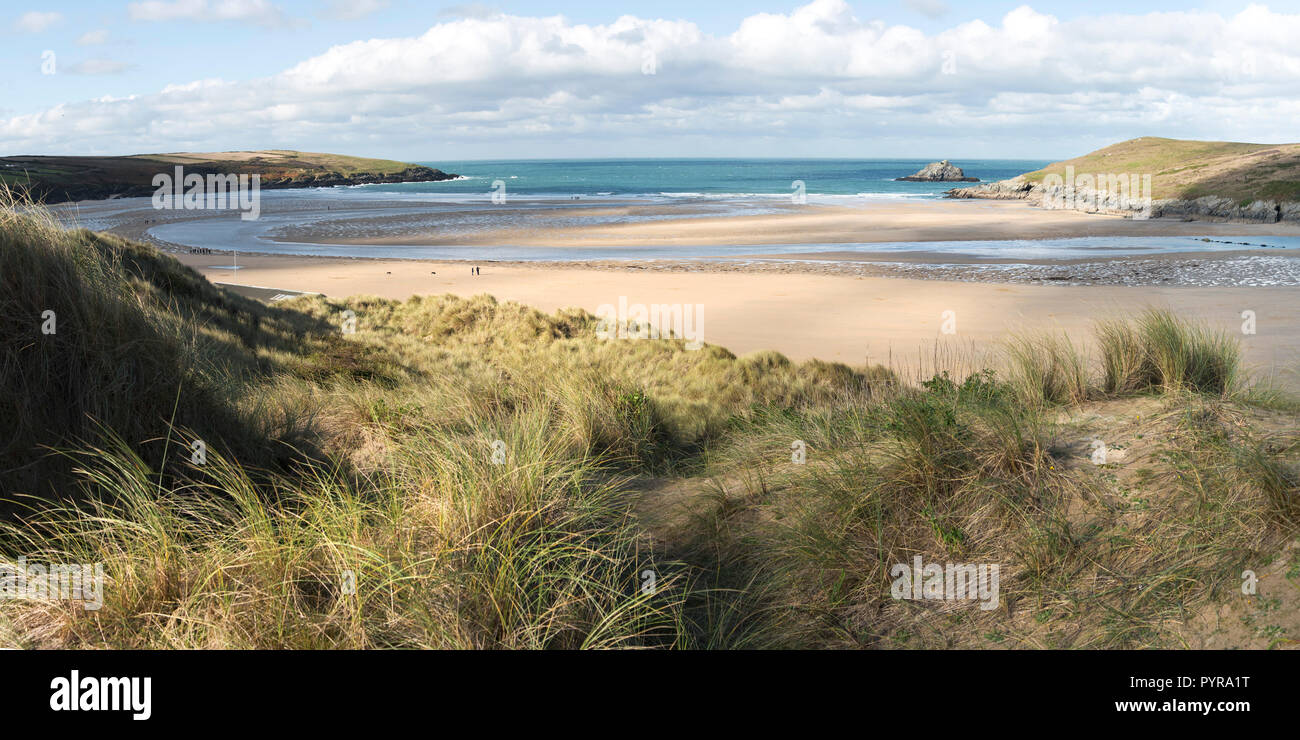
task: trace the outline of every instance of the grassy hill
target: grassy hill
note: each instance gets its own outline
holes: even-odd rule
[[[159,173],[172,174],[175,166],[183,166],[187,174],[260,174],[262,188],[307,187],[385,182],[436,181],[456,177],[440,170],[398,161],[286,150],[263,150],[210,153],[177,153],[103,157],[83,156],[14,156],[0,158],[0,184],[30,191],[34,197],[48,202],[128,196],[144,196],[153,194],[152,178]]]
[[[1024,176],[1029,182],[1040,183],[1047,174],[1064,175],[1066,166],[1073,166],[1077,174],[1152,174],[1152,197],[1158,199],[1173,198],[1189,200],[1209,195],[1219,196],[1241,203],[1257,200],[1300,201],[1300,144],[1281,144],[1277,145],[1168,139],[1155,137],[1142,137],[1115,144],[1076,158],[1054,163]]]
[[[1265,648],[1300,635],[1296,605],[1239,596],[1242,569],[1300,574],[1281,554],[1300,524],[1300,429],[1295,402],[1254,389],[1240,372],[1237,342],[1157,310],[1099,324],[1091,357],[1060,336],[1025,336],[1008,343],[1005,366],[963,377],[901,378],[883,368],[791,361],[772,351],[738,357],[718,346],[688,351],[681,340],[601,341],[594,317],[577,309],[550,314],[483,296],[298,298],[266,307],[226,292],[152,247],[86,231],[66,231],[37,211],[0,209],[0,417],[6,420],[0,467],[8,523],[0,524],[0,562],[103,563],[110,583],[98,612],[68,601],[0,600],[0,646],[109,648],[1042,647],[1135,647],[1196,645],[1198,619],[1227,602],[1244,605],[1251,627],[1234,645]],[[891,598],[891,567],[920,555],[928,562],[995,563],[1002,568],[999,608]],[[1111,457],[1098,463],[1092,439],[1104,440]],[[46,310],[58,317],[55,333],[41,331]],[[806,446],[806,461],[791,458],[796,440]],[[206,461],[193,458],[195,441],[206,443]],[[341,331],[350,310],[357,331]]]

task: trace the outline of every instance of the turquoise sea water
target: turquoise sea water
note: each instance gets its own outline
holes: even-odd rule
[[[465,178],[448,182],[365,186],[367,191],[387,193],[446,193],[469,194],[489,191],[496,180],[502,181],[509,192],[521,195],[552,196],[612,196],[701,197],[790,196],[795,181],[803,181],[806,194],[935,198],[951,187],[965,187],[974,183],[925,183],[895,182],[894,178],[911,175],[933,160],[905,159],[840,160],[834,159],[627,159],[619,160],[438,161],[421,163]],[[969,176],[990,182],[1044,167],[1049,161],[1017,160],[951,160]]]

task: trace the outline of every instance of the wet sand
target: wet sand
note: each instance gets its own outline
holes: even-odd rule
[[[1127,219],[1122,217],[1061,210],[1044,210],[1022,201],[922,200],[909,202],[867,201],[855,207],[811,205],[795,206],[778,202],[764,206],[779,212],[756,215],[688,215],[701,205],[687,202],[678,206],[684,217],[639,222],[568,225],[567,219],[575,213],[561,210],[530,214],[526,224],[459,234],[443,229],[412,228],[382,235],[341,238],[324,228],[310,225],[283,234],[283,241],[320,242],[359,245],[496,245],[564,247],[849,243],[1067,238],[1089,236],[1247,235],[1285,234],[1300,235],[1300,227],[1292,224],[1241,224]],[[587,216],[663,216],[663,207],[630,206],[582,209]],[[502,221],[509,222],[506,209]]]

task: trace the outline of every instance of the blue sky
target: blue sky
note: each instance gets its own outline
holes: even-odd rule
[[[0,13],[0,149],[2,153],[96,153],[283,147],[412,159],[580,156],[1066,156],[1136,135],[1281,141],[1294,139],[1300,93],[1300,9],[1295,2],[960,2],[956,0],[732,2],[589,2],[574,0],[429,3],[400,0],[149,0],[142,2],[11,2]]]

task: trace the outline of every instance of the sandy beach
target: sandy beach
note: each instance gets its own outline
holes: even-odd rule
[[[801,273],[687,272],[485,265],[476,277],[465,263],[335,259],[271,256],[241,257],[238,272],[219,267],[230,263],[227,255],[179,255],[213,282],[322,293],[333,297],[366,293],[399,300],[418,295],[450,293],[465,296],[488,293],[503,301],[517,301],[549,312],[574,305],[592,312],[625,296],[629,303],[702,305],[704,341],[742,353],[772,348],[796,360],[812,358],[850,363],[877,362],[924,373],[933,366],[935,354],[971,365],[990,362],[980,358],[1016,331],[1064,330],[1077,340],[1086,338],[1095,320],[1152,306],[1166,307],[1241,336],[1249,363],[1291,386],[1297,385],[1294,372],[1300,364],[1300,326],[1293,319],[1296,288],[1175,288],[993,284]],[[1241,335],[1243,310],[1255,311],[1257,334]],[[954,311],[956,332],[950,335],[941,333],[944,311]]]
[[[854,207],[809,205],[794,206],[779,201],[770,206],[780,212],[749,216],[700,216],[653,221],[571,226],[554,223],[562,213],[541,214],[520,227],[508,226],[463,236],[446,234],[443,230],[414,227],[390,235],[332,239],[324,230],[308,227],[286,234],[286,240],[317,241],[323,239],[346,244],[395,245],[452,244],[578,247],[595,245],[606,246],[850,243],[1059,238],[1091,236],[1232,235],[1300,234],[1300,227],[1293,224],[1241,224],[1128,219],[1117,216],[1038,208],[1025,201],[921,200],[917,201],[868,201]],[[588,215],[633,216],[644,206],[591,209]]]
[[[229,253],[190,254],[184,245],[155,241],[216,283],[340,296],[370,294],[397,299],[429,294],[488,295],[549,311],[574,306],[593,312],[624,297],[629,303],[702,305],[705,341],[742,353],[772,348],[796,359],[886,363],[924,373],[940,352],[974,365],[996,363],[978,355],[995,350],[1013,331],[1061,330],[1077,341],[1088,338],[1094,320],[1151,306],[1167,307],[1240,336],[1250,364],[1290,386],[1300,387],[1300,325],[1292,319],[1300,282],[1300,262],[1289,250],[1257,248],[1270,236],[1300,236],[1294,225],[1139,220],[1037,208],[1023,202],[933,200],[871,203],[861,207],[783,206],[762,215],[715,216],[703,204],[542,207],[520,202],[493,212],[488,231],[427,230],[427,223],[456,223],[456,215],[484,207],[440,204],[411,211],[378,203],[363,203],[361,219],[302,221],[277,236],[290,249],[295,239],[334,244],[534,245],[560,249],[601,244],[616,256],[618,246],[752,244],[756,247],[723,258],[543,261],[340,258],[240,252],[236,272]],[[1187,236],[1206,235],[1220,242],[1219,251],[1080,259],[974,258],[925,250],[926,241],[1061,238],[1083,236]],[[118,209],[105,226],[122,235],[147,238],[153,225],[212,215],[136,208],[104,202],[78,205],[82,217]],[[877,254],[834,249],[833,243],[915,241],[915,250]],[[267,202],[266,212],[317,213],[324,208],[318,201],[287,199]],[[828,244],[824,251],[794,255],[762,247],[771,244]],[[1243,311],[1255,311],[1257,334],[1241,334]],[[584,223],[586,217],[608,218],[611,212],[633,219],[623,223]],[[940,333],[943,312],[953,311],[955,334]]]

